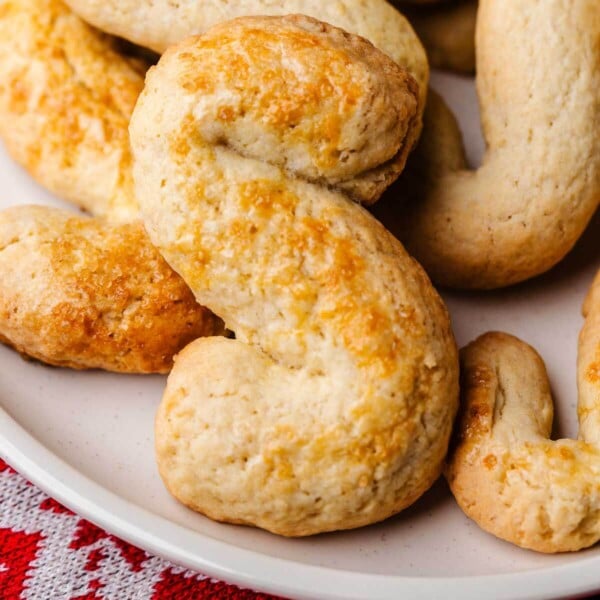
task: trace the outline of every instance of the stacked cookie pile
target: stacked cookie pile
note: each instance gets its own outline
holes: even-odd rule
[[[600,197],[600,12],[594,0],[517,2],[480,1],[476,35],[478,86],[488,150],[481,168],[468,171],[456,120],[440,98],[428,89],[429,64],[419,38],[401,12],[383,0],[322,2],[310,0],[187,3],[74,0],[0,0],[0,134],[11,155],[49,190],[83,208],[89,217],[39,206],[13,207],[0,214],[0,339],[25,355],[58,366],[141,373],[170,373],[155,425],[158,468],[169,491],[184,504],[216,520],[257,526],[288,537],[352,528],[382,520],[415,502],[444,470],[460,506],[485,529],[523,546],[547,552],[579,549],[600,539],[600,277],[589,295],[579,357],[581,440],[549,442],[552,406],[543,364],[533,349],[507,334],[486,334],[462,354],[462,407],[450,455],[448,446],[459,403],[459,359],[445,306],[430,282],[460,288],[493,289],[523,281],[550,269],[571,249],[596,210]],[[436,64],[472,70],[472,37],[466,24],[459,49],[446,43],[453,18],[472,24],[476,5],[409,8]],[[365,208],[372,206],[393,234]]]

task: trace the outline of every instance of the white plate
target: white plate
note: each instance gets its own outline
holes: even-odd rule
[[[164,491],[153,462],[152,432],[153,416],[165,381],[160,377],[120,376],[97,372],[80,373],[26,362],[10,349],[0,348],[0,455],[52,496],[100,526],[141,547],[186,566],[240,585],[297,598],[413,598],[442,597],[549,598],[600,590],[600,547],[571,555],[545,556],[522,550],[487,535],[461,514],[442,480],[412,508],[382,524],[350,532],[323,535],[308,539],[288,540],[248,528],[213,523],[178,504]],[[446,294],[460,345],[489,329],[501,329],[518,335],[541,351],[546,361],[558,404],[559,435],[576,434],[576,389],[575,378],[576,338],[581,325],[580,306],[598,263],[598,244],[594,236],[599,224],[598,218],[570,258],[553,272],[530,283],[494,294]],[[477,106],[472,81],[438,75],[434,81],[461,117],[472,159],[481,156],[482,145],[478,130]],[[12,203],[55,202],[2,154],[0,158],[1,206]]]

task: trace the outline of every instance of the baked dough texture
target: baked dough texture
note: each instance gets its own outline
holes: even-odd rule
[[[27,169],[44,187],[90,212],[117,222],[129,221],[137,217],[138,209],[133,190],[129,141],[127,129],[132,110],[143,85],[147,62],[126,52],[123,43],[90,27],[58,0],[0,0],[0,134],[13,158]],[[314,0],[297,0],[285,5],[286,12],[296,8],[301,12],[325,12],[350,29],[359,31],[387,50],[394,59],[405,66],[418,83],[419,102],[418,125],[414,138],[418,136],[429,76],[429,69],[424,50],[412,28],[400,14],[382,0],[378,0],[367,12],[365,2],[358,2],[356,12],[350,13],[344,1],[323,6]],[[189,3],[177,9],[199,11],[198,18],[203,28],[213,20],[221,21],[252,9],[245,3],[218,6],[208,3]],[[136,2],[137,10],[150,11],[144,18],[155,18],[160,3],[150,6]],[[284,2],[265,6],[267,12],[284,12]],[[182,27],[190,27],[184,14],[172,17],[183,18]],[[119,3],[119,10],[126,10],[127,3]],[[170,34],[179,30],[168,28]],[[111,7],[102,3],[103,10]]]
[[[579,439],[550,440],[553,412],[549,383],[543,362],[534,349],[514,337],[500,333],[487,333],[461,351],[462,404],[454,451],[450,453],[446,475],[453,493],[462,509],[484,529],[519,546],[547,553],[573,551],[593,545],[600,539],[600,272],[596,277],[584,306],[585,323],[579,338],[578,373],[579,402],[578,411],[580,426]]]
[[[434,5],[422,2],[415,6],[410,6],[410,3],[398,3],[399,10],[407,17],[414,28],[426,49],[431,66],[435,68],[454,71],[469,74],[475,71],[475,28],[478,0],[456,0],[452,2],[441,2]]]
[[[136,217],[138,210],[134,195],[131,168],[131,156],[127,129],[131,113],[143,85],[145,68],[144,61],[126,55],[116,40],[89,27],[58,0],[0,0],[0,135],[12,157],[20,164],[41,184],[55,194],[72,202],[93,214],[108,217],[116,221],[126,221]]]
[[[305,16],[279,18],[259,17],[234,20],[167,51],[150,74],[130,124],[136,191],[151,240],[191,287],[198,300],[222,317],[237,339],[202,338],[179,353],[156,418],[156,448],[159,471],[172,494],[182,502],[216,520],[255,525],[283,535],[296,536],[360,526],[386,518],[415,501],[439,475],[457,403],[457,356],[446,309],[419,265],[408,256],[398,241],[331,179],[361,180],[364,169],[377,170],[376,162],[394,154],[414,106],[413,87],[403,71],[365,41]],[[357,146],[350,167],[334,159],[341,143],[347,149]],[[375,158],[374,139],[390,148]],[[224,121],[215,132],[214,113]]]
[[[149,241],[140,223],[113,226],[98,220],[75,216],[65,211],[41,206],[19,206],[0,211],[0,341],[11,345],[21,353],[49,364],[79,369],[96,368],[129,373],[167,373],[171,368],[173,355],[191,341],[201,335],[220,335],[224,330],[222,321],[197,304],[187,286],[168,266]]]
[[[182,136],[182,155],[186,147],[185,135],[199,136],[208,144],[231,150],[233,154],[283,168],[291,176],[342,191],[363,204],[372,204],[401,172],[418,136],[419,90],[413,77],[367,41],[336,28],[322,26],[314,20],[298,18],[286,21],[272,20],[257,21],[255,29],[242,19],[222,29],[214,27],[210,35],[186,44],[171,74],[161,70],[166,85],[182,88],[182,105],[189,113],[187,127]],[[179,105],[175,105],[173,118],[181,121]],[[282,35],[281,48],[273,39]],[[185,75],[187,79],[184,87],[178,81]],[[295,31],[294,22],[305,24]],[[241,36],[246,33],[250,36],[247,43]],[[205,68],[196,68],[200,60]]]
[[[406,171],[429,172],[429,178],[411,176],[411,190],[401,179],[391,196],[411,196],[410,202],[396,201],[394,230],[436,283],[451,287],[484,289],[497,288],[520,282],[548,270],[569,252],[589,222],[600,201],[600,12],[597,0],[541,0],[533,3],[527,0],[481,0],[477,28],[477,82],[487,151],[480,169],[469,171],[459,155],[447,156],[447,144],[436,144],[437,124],[449,116],[432,107],[420,142]]]
[[[83,18],[100,29],[162,53],[168,46],[181,41],[192,34],[201,34],[214,25],[239,17],[255,15],[278,16],[297,13],[310,16],[366,38],[410,72],[415,78],[424,94],[427,87],[429,72],[425,51],[407,20],[385,0],[228,0],[212,0],[173,2],[169,0],[66,0],[72,9]]]

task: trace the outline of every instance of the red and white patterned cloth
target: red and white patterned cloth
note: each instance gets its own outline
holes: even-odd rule
[[[254,600],[274,600],[274,597],[241,589],[180,567],[137,548],[102,530],[64,507],[28,482],[0,459],[0,600],[181,600],[203,599]]]

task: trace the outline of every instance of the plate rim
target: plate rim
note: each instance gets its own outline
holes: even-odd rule
[[[355,572],[307,564],[268,555],[213,538],[206,534],[188,529],[127,500],[86,476],[50,450],[0,406],[0,457],[27,479],[80,516],[115,535],[151,553],[203,574],[250,589],[302,600],[352,600],[362,598],[373,600],[390,600],[402,594],[415,599],[437,597],[460,597],[464,600],[480,598],[482,593],[500,600],[537,600],[592,593],[600,589],[600,556],[590,557],[566,565],[543,567],[515,573],[450,577],[397,576]],[[178,539],[177,543],[168,540],[167,532]]]

